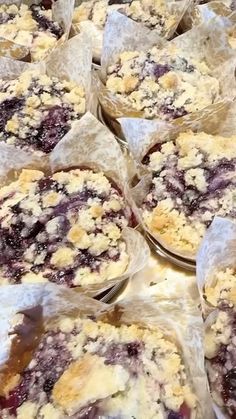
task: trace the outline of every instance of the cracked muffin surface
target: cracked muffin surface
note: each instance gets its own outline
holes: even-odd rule
[[[70,287],[101,283],[106,280],[123,274],[127,266],[129,259],[126,249],[126,244],[121,235],[121,230],[129,224],[130,213],[120,192],[101,172],[96,173],[91,170],[83,170],[77,169],[66,172],[58,172],[50,176],[45,176],[42,172],[34,170],[23,170],[17,181],[0,189],[0,258],[1,262],[0,275],[0,281],[1,285],[37,282],[52,282]]]

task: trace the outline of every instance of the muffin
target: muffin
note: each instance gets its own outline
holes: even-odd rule
[[[210,284],[206,283],[204,293],[204,297],[207,303],[218,310],[213,313],[212,320],[208,322],[206,329],[205,350],[207,361],[207,367],[212,395],[214,400],[227,414],[229,418],[234,418],[236,414],[236,387],[235,383],[236,377],[236,286],[236,274],[233,268],[228,268],[223,270],[215,272],[210,279]]]
[[[180,350],[176,344],[167,338],[159,328],[152,329],[144,328],[134,325],[123,325],[117,326],[87,318],[73,320],[65,316],[59,321],[55,322],[53,327],[46,327],[45,333],[26,368],[9,382],[4,382],[3,394],[0,398],[1,415],[3,419],[28,417],[35,418],[63,418],[67,417],[76,418],[140,418],[186,419],[195,418],[197,401]]]
[[[144,222],[150,233],[165,246],[173,252],[191,259],[195,259],[197,250],[206,231],[215,215],[234,219],[236,210],[234,197],[235,193],[236,171],[236,148],[235,137],[225,137],[209,135],[203,132],[195,133],[189,131],[178,135],[175,140],[157,144],[143,159],[143,163],[151,174],[151,182],[142,204],[141,209]]]
[[[28,48],[32,61],[38,61],[44,59],[47,54],[56,46],[58,40],[62,38],[64,32],[62,26],[52,18],[52,9],[46,9],[43,5],[39,4],[40,5],[33,4],[29,6],[26,4],[16,5],[18,4],[3,4],[0,5],[0,37],[13,42],[18,45],[24,46]]]
[[[106,85],[107,89],[119,99],[122,104],[142,113],[143,117],[149,119],[158,118],[164,120],[172,120],[200,110],[212,104],[219,98],[220,92],[220,88],[219,81],[211,75],[211,71],[205,60],[200,61],[193,57],[188,56],[178,47],[170,43],[166,48],[162,49],[154,47],[147,51],[125,51],[121,53],[113,65],[108,66]]]
[[[167,38],[171,35],[177,26],[181,16],[184,11],[185,6],[185,2],[165,2],[162,0],[137,0],[133,1],[129,0],[125,1],[119,0],[92,0],[88,1],[83,1],[80,5],[75,8],[73,18],[73,23],[75,30],[85,30],[91,33],[94,47],[95,58],[100,59],[102,44],[103,33],[108,13],[115,10],[125,15],[135,21],[141,23],[150,29],[155,29],[160,36]]]
[[[126,244],[121,235],[123,228],[128,225],[131,215],[130,211],[127,207],[119,189],[101,172],[94,172],[89,169],[77,169],[45,175],[40,171],[27,169],[22,171],[17,180],[0,189],[0,200],[1,204],[0,215],[0,258],[1,262],[0,273],[0,284],[4,285],[37,282],[51,282],[69,287],[85,287],[90,285],[102,283],[109,279],[115,278],[124,273],[129,261]]]
[[[66,80],[60,80],[56,77],[41,73],[38,69],[23,71],[17,79],[0,79],[0,141],[4,141],[5,143],[16,147],[23,148],[27,151],[35,151],[39,154],[51,152],[56,145],[70,129],[74,121],[80,118],[86,111],[85,90],[74,82]]]

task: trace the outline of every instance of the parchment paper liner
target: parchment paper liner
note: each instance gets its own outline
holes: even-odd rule
[[[228,219],[220,217],[215,217],[215,218],[208,230],[202,242],[197,255],[197,282],[202,300],[203,313],[206,316],[216,308],[203,298],[204,292],[204,288],[206,283],[213,285],[210,281],[211,276],[216,272],[230,267],[235,268],[236,262],[236,224]]]
[[[74,7],[74,0],[58,0],[52,3],[52,15],[53,21],[58,22],[62,26],[64,33],[60,39],[55,43],[54,49],[61,46],[68,38],[71,26]],[[0,38],[0,56],[10,57],[14,59],[27,61],[31,61],[30,47],[23,46],[16,43],[5,38]],[[33,4],[40,4],[42,0],[4,0],[0,3],[7,4],[15,4],[18,6],[22,4],[25,4],[29,6]],[[52,48],[45,56],[44,59],[52,52]]]
[[[121,118],[118,120],[121,126],[123,133],[127,140],[129,149],[134,158],[137,163],[137,169],[140,180],[138,184],[132,189],[132,194],[138,208],[137,216],[144,229],[159,242],[162,246],[175,255],[195,261],[196,257],[183,252],[177,252],[175,248],[166,244],[159,235],[153,236],[152,232],[148,230],[142,219],[141,211],[140,207],[149,189],[151,181],[151,175],[146,166],[142,164],[142,159],[155,144],[164,142],[175,139],[180,133],[190,130],[197,132],[205,132],[214,135],[220,135],[228,137],[236,134],[236,123],[235,119],[236,103],[224,102],[226,103],[216,104],[213,107],[214,111],[205,112],[202,117],[195,121],[185,121],[181,124],[177,125],[173,123],[163,121],[149,120],[137,118]]]
[[[95,62],[100,63],[101,59],[102,50],[103,42],[103,37],[104,29],[99,29],[91,20],[87,20],[80,23],[72,23],[72,31],[71,29],[72,36],[76,34],[81,32],[85,33],[92,38],[93,50],[93,58]],[[175,21],[169,29],[163,38],[170,39],[174,34],[178,26],[186,11],[191,3],[191,0],[167,0],[165,2],[167,10],[169,10],[169,14],[175,18]],[[76,7],[89,0],[75,0],[75,7]],[[145,26],[143,22],[136,22],[140,25]],[[159,37],[157,29],[153,29],[153,30]],[[120,4],[121,8],[122,8],[123,4]]]
[[[130,197],[130,193],[127,183],[128,176],[127,174],[126,163],[119,146],[112,134],[94,117],[89,112],[78,121],[76,121],[72,128],[54,149],[49,158],[47,164],[39,159],[36,159],[30,154],[20,150],[12,149],[8,146],[4,144],[0,144],[0,157],[1,161],[0,180],[1,185],[6,184],[17,178],[21,169],[28,167],[42,170],[47,173],[53,172],[65,169],[79,167],[87,167],[99,171],[103,171],[105,175],[112,179],[121,190],[127,203],[132,209],[136,206]],[[122,233],[122,237],[126,242],[129,261],[127,268],[121,276],[99,283],[77,288],[78,291],[83,291],[90,295],[96,295],[115,285],[142,269],[145,265],[150,253],[149,248],[141,234],[135,230],[127,227]]]
[[[236,224],[226,218],[216,217],[209,228],[203,240],[197,256],[197,275],[196,277],[201,299],[203,314],[206,319],[206,325],[209,326],[214,320],[217,309],[204,299],[204,288],[206,283],[210,283],[211,276],[217,271],[223,270],[230,267],[235,268],[236,254]],[[229,417],[219,406],[214,405],[215,412],[218,419],[225,419]]]
[[[135,117],[144,118],[144,113],[123,104],[116,95],[114,95],[105,87],[108,66],[115,62],[117,55],[126,50],[131,50],[146,51],[155,45],[162,49],[170,43],[184,50],[185,57],[193,56],[200,61],[204,59],[207,63],[211,70],[211,74],[220,80],[221,94],[214,104],[207,107],[201,110],[176,119],[173,123],[178,125],[186,121],[193,121],[203,117],[204,113],[213,111],[216,104],[228,98],[232,98],[236,96],[236,86],[234,74],[234,67],[228,64],[228,60],[231,61],[234,54],[228,43],[225,31],[216,24],[199,26],[170,41],[166,41],[156,35],[154,31],[150,31],[124,16],[116,12],[112,12],[108,17],[105,28],[100,77],[97,72],[93,77],[93,82],[98,92],[98,98],[102,108],[105,117],[110,123],[116,134],[121,134],[117,125],[116,118],[125,117]],[[228,79],[231,81],[230,86],[224,82]],[[224,65],[224,73],[222,70],[222,65]]]
[[[2,365],[2,379],[4,370],[4,363],[8,359],[11,347],[12,336],[7,335],[16,321],[15,313],[23,313],[32,308],[41,306],[43,315],[42,321],[44,325],[50,328],[57,320],[66,315],[86,317],[91,315],[96,318],[115,325],[128,324],[137,324],[143,327],[151,328],[160,327],[166,337],[175,342],[181,351],[187,374],[199,401],[197,406],[198,412],[196,419],[209,418],[213,417],[211,409],[204,366],[204,361],[202,339],[203,330],[201,318],[195,304],[189,300],[179,299],[173,301],[167,300],[158,301],[154,298],[150,299],[143,299],[125,300],[119,303],[109,306],[91,299],[83,295],[79,295],[72,290],[62,288],[51,284],[45,285],[2,286],[0,297],[1,338],[0,359],[0,365]],[[140,320],[140,312],[142,312],[142,320]]]
[[[0,60],[0,79],[12,79],[17,78],[27,69],[38,70],[43,74],[57,77],[61,80],[69,80],[74,82],[83,87],[86,95],[86,110],[90,110],[94,113],[94,108],[93,101],[94,95],[91,88],[91,75],[92,55],[90,46],[86,37],[82,34],[80,34],[66,42],[59,48],[53,51],[46,62],[34,63],[26,63],[3,57]],[[39,150],[35,150],[32,154],[34,154],[36,158],[43,155],[47,158],[43,152]],[[17,148],[18,151],[20,149],[15,146],[11,146],[12,149]]]
[[[226,27],[229,25],[230,21],[236,23],[235,18],[235,13],[230,8],[230,2],[219,1],[215,0],[216,1],[211,1],[205,4],[197,4],[191,3],[184,16],[181,22],[181,26],[182,30],[188,30],[195,26],[200,25],[204,23],[209,23],[213,21],[211,20],[217,19],[218,24]]]

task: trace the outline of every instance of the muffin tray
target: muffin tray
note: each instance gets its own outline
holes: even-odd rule
[[[178,256],[168,251],[162,246],[161,246],[159,242],[148,233],[146,233],[146,237],[152,248],[157,255],[161,256],[170,262],[176,265],[189,271],[194,272],[196,271],[196,263],[187,259]]]

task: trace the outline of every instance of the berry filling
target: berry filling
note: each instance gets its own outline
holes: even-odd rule
[[[38,23],[39,27],[40,30],[44,31],[48,31],[55,35],[57,39],[61,38],[62,34],[63,36],[63,31],[61,27],[56,23],[46,18],[46,17],[42,12],[43,9],[39,6],[33,4],[30,8],[32,15],[33,19]]]

